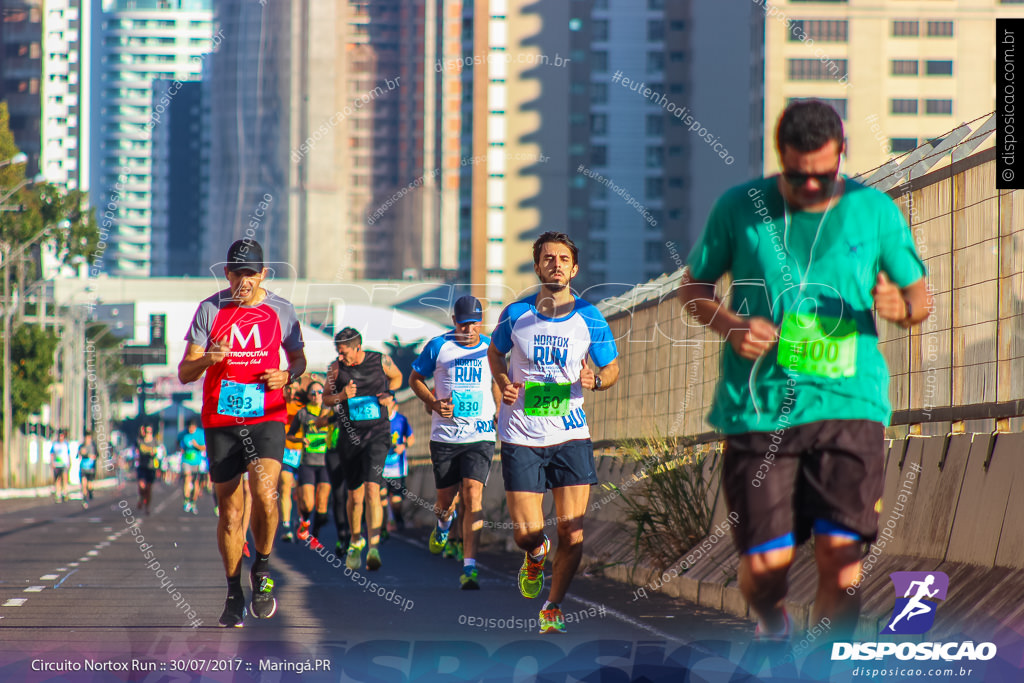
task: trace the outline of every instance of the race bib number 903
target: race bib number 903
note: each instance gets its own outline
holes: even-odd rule
[[[239,383],[222,379],[217,409],[218,414],[234,417],[245,418],[260,417],[264,415],[264,399],[265,389],[263,384],[247,384]]]

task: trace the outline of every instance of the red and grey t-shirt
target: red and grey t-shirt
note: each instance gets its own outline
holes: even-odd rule
[[[304,347],[299,323],[293,305],[286,300],[268,291],[262,302],[255,306],[244,306],[233,300],[229,289],[224,289],[200,303],[185,339],[189,343],[209,349],[219,340],[225,337],[229,338],[231,350],[224,361],[206,369],[203,391],[202,424],[205,429],[270,421],[287,422],[287,413],[282,389],[269,391],[259,376],[268,370],[281,370],[280,348],[290,351],[299,350]]]

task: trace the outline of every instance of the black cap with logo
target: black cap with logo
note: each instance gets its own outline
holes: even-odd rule
[[[229,248],[227,255],[227,267],[229,271],[234,272],[249,270],[258,273],[264,269],[264,259],[262,247],[257,241],[248,238],[235,241]]]
[[[480,301],[471,295],[465,295],[457,300],[454,305],[453,315],[456,323],[460,324],[468,322],[478,322],[482,321],[482,307]]]

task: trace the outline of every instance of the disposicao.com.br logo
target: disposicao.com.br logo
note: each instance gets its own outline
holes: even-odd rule
[[[933,625],[938,601],[946,599],[949,586],[949,578],[944,572],[935,571],[931,572],[896,572],[889,574],[897,597],[892,614],[881,635],[913,635],[926,633]],[[857,643],[841,642],[834,643],[831,655],[832,660],[878,660],[894,655],[898,660],[935,661],[986,661],[995,657],[997,650],[995,644],[988,642],[976,644],[971,641],[958,642],[861,642]]]

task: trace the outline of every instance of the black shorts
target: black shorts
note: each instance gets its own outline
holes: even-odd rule
[[[384,479],[384,484],[389,495],[404,498],[404,493],[406,490],[406,476]]]
[[[306,485],[315,486],[321,484],[330,484],[326,465],[317,466],[301,464],[298,469],[297,478],[299,486]]]
[[[209,459],[211,480],[215,483],[225,483],[246,472],[249,465],[256,465],[260,459],[274,460],[279,463],[282,461],[285,439],[285,430],[283,422],[266,421],[254,424],[233,425],[224,427],[206,429],[207,452]]]
[[[386,432],[378,438],[364,439],[358,446],[339,442],[337,450],[328,451],[326,458],[328,472],[332,485],[336,487],[344,482],[350,491],[368,482],[383,485],[384,481],[382,475],[390,442],[390,435]]]
[[[96,474],[94,470],[92,471],[80,471],[80,480],[90,481],[94,481],[96,478]]]
[[[501,449],[501,461],[503,477],[506,491],[514,491],[543,493],[549,489],[580,485],[591,485],[597,483],[592,441],[588,438],[545,447],[532,447],[503,443]]]
[[[465,479],[472,479],[486,484],[494,454],[494,441],[482,441],[462,444],[430,441],[429,446],[435,483],[438,490],[458,485]]]
[[[138,468],[137,473],[137,480],[140,482],[144,482],[148,484],[153,484],[156,478],[156,470],[148,468]]]
[[[727,436],[722,477],[723,489],[730,512],[738,513],[738,523],[733,527],[734,543],[741,554],[768,545],[764,549],[802,543],[810,538],[813,528],[816,534],[827,528],[871,542],[876,538],[878,518],[877,503],[882,497],[884,481],[884,427],[882,423],[868,420],[825,420],[771,432],[756,432]],[[782,539],[791,534],[789,543]]]

